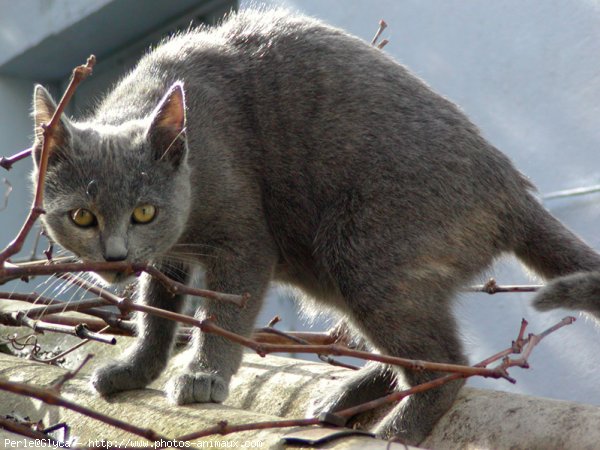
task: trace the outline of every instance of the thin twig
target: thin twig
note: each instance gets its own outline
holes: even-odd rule
[[[84,339],[94,340],[98,342],[112,345],[116,345],[116,339],[113,337],[103,335],[90,331],[85,324],[81,323],[74,326],[63,325],[59,324],[49,323],[27,317],[27,311],[19,311],[7,314],[14,320],[14,326],[18,326],[23,325],[28,327],[37,332],[43,333],[45,331],[57,332],[74,336]]]
[[[346,342],[338,339],[329,332],[288,332],[286,337],[281,337],[275,334],[265,332],[261,329],[256,329],[252,335],[252,339],[259,343],[278,344],[289,343],[289,337],[296,337],[309,344],[314,345],[327,345],[335,343],[347,346]],[[115,315],[111,315],[107,314],[107,317],[100,320],[89,318],[85,318],[85,323],[90,331],[99,332],[103,329],[105,334],[134,337],[136,334],[136,326],[135,322],[128,320],[121,320]],[[58,324],[74,326],[79,324],[83,321],[76,317],[58,314],[55,314],[44,317],[44,322]],[[186,343],[190,340],[192,327],[181,327],[178,331],[178,342]],[[18,326],[12,318],[7,318],[7,313],[0,314],[0,324],[8,326]],[[111,327],[106,329],[107,322]],[[110,318],[114,316],[114,321]]]
[[[0,379],[0,390],[37,399],[47,404],[66,408],[74,411],[91,418],[144,438],[152,442],[159,440],[169,440],[152,429],[138,427],[134,425],[90,409],[62,397],[58,394],[49,389],[45,389],[27,384]]]
[[[382,49],[389,43],[389,40],[387,39],[383,39],[377,46],[377,48],[381,50]]]
[[[333,413],[335,417],[342,417],[341,422],[360,413],[372,410],[383,405],[400,401],[406,397],[413,394],[426,391],[458,379],[474,376],[474,374],[454,373],[412,387],[412,388],[396,392],[380,398]],[[305,419],[293,419],[252,423],[236,425],[229,425],[225,420],[214,426],[178,437],[177,441],[187,441],[201,438],[216,434],[223,435],[236,432],[251,430],[315,425],[324,423],[322,418],[309,418]],[[523,336],[527,321],[522,322],[517,342],[528,343],[531,349],[546,336],[562,327],[571,323],[576,319],[572,317],[566,317],[562,321],[538,335],[531,335],[525,340]],[[506,355],[520,351],[514,344],[510,347],[488,358],[473,366],[475,368],[484,367],[505,357]],[[516,365],[520,365],[519,360],[513,360],[509,362],[503,361],[502,366],[503,370]],[[329,417],[332,413],[328,413]]]
[[[52,307],[48,306],[40,306],[27,309],[27,316],[38,318],[44,317],[49,323],[56,323],[73,324],[74,319],[68,318],[61,322],[62,318],[55,317],[49,320],[46,316],[57,314],[61,314],[70,311],[75,311],[81,314],[99,318],[103,320],[105,324],[113,325],[123,319],[117,315],[117,314],[93,307],[94,305],[101,306],[111,305],[111,303],[101,298],[77,301],[66,302],[41,296],[36,293],[27,294],[8,292],[0,292],[0,301],[5,299],[26,302],[34,304],[47,305],[53,305]],[[0,323],[7,325],[12,324],[2,322],[2,315],[0,312]],[[95,331],[93,327],[89,328]]]
[[[36,232],[34,243],[32,247],[32,250],[30,254],[29,261],[33,261],[37,259],[37,252],[40,240],[44,230],[40,230],[37,234]]]
[[[30,427],[12,420],[0,416],[0,427],[13,433],[33,439],[41,445],[45,444],[44,447],[52,448],[62,448],[66,447],[66,443],[57,440],[40,431],[35,430]],[[74,450],[80,447],[67,447]]]
[[[187,323],[200,327],[202,331],[216,334],[253,350],[262,357],[270,353],[319,353],[338,356],[347,356],[399,366],[414,370],[427,370],[443,372],[459,373],[496,378],[506,378],[506,374],[499,370],[473,367],[453,364],[438,363],[390,356],[355,350],[337,344],[323,345],[307,345],[263,344],[224,329],[216,325],[211,318],[199,321],[188,317]]]
[[[295,343],[301,345],[311,345],[308,341],[299,337],[293,335],[288,332],[285,332],[269,326],[258,330],[259,332],[271,334],[275,334]],[[328,364],[333,366],[342,367],[353,370],[358,370],[359,367],[349,364],[338,361],[331,357],[326,355],[321,354],[317,354],[318,358],[322,361]]]
[[[43,197],[46,173],[49,156],[51,149],[50,145],[53,138],[53,134],[64,110],[78,85],[81,81],[91,74],[93,66],[95,65],[95,57],[91,55],[84,66],[79,66],[74,69],[72,77],[68,87],[56,108],[49,124],[44,124],[43,129],[43,140],[33,203],[27,218],[17,236],[0,254],[0,267],[4,267],[5,262],[13,255],[17,253],[21,250],[26,238],[39,216],[44,213],[43,208]]]
[[[173,294],[185,294],[229,302],[243,307],[250,297],[247,292],[240,295],[224,293],[192,287],[176,281],[170,278],[151,265],[142,263],[114,262],[92,262],[76,263],[42,264],[22,264],[18,265],[6,263],[0,270],[0,284],[4,282],[34,275],[51,275],[78,272],[101,272],[106,271],[121,272],[125,274],[134,274],[145,272],[160,282]]]
[[[17,153],[9,157],[0,157],[0,166],[7,170],[7,171],[11,169],[13,164],[19,161],[28,157],[32,154],[32,148],[28,148]]]
[[[600,192],[600,185],[594,185],[590,186],[571,189],[562,190],[548,193],[542,196],[541,199],[545,201],[550,200],[579,196]]]
[[[387,23],[382,19],[379,21],[378,28],[376,32],[376,33],[372,39],[371,44],[372,46],[376,46],[378,40],[381,34],[387,27]]]
[[[90,299],[67,302],[62,302],[58,304],[50,305],[44,305],[28,309],[25,314],[31,318],[38,319],[44,316],[52,314],[68,312],[69,311],[79,311],[84,312],[87,310],[92,308],[110,305],[108,301],[102,298],[94,298]]]
[[[60,393],[65,383],[74,378],[87,363],[92,359],[94,355],[88,354],[75,370],[65,372],[61,377],[54,382],[50,388],[58,394]]]
[[[3,181],[4,183],[7,187],[4,196],[4,200],[3,205],[4,206],[0,207],[0,212],[4,210],[8,207],[8,203],[10,195],[13,189],[13,188],[12,184],[7,180],[9,179],[4,178]]]
[[[199,328],[204,332],[213,333],[251,349],[261,356],[271,353],[311,353],[353,357],[381,362],[387,364],[396,365],[414,370],[428,370],[444,372],[456,372],[481,375],[486,377],[501,378],[506,378],[506,374],[498,370],[472,367],[415,360],[370,353],[365,351],[353,350],[338,344],[318,345],[265,344],[224,329],[218,326],[209,318],[201,321],[189,316],[142,304],[133,303],[128,299],[111,295],[104,297],[119,308],[129,309],[173,320]]]
[[[472,375],[464,373],[453,373],[413,387],[409,389],[393,393],[381,398],[350,408],[335,413],[335,415],[345,417],[351,417],[355,415],[378,407],[387,403],[400,401],[410,395],[428,390],[442,385],[454,380],[471,377]],[[513,360],[507,359],[507,355],[515,353],[514,341],[513,345],[505,350],[473,366],[475,368],[480,367],[484,367],[502,358],[503,362],[497,369],[504,371],[511,367],[518,366],[524,368],[528,368],[525,355],[521,358]],[[538,335],[532,335],[524,341],[522,335],[527,322],[523,321],[519,335],[518,342],[522,341],[530,344],[530,349],[527,354],[527,358],[535,346],[545,337],[551,333],[575,321],[575,317],[565,317],[558,323]],[[534,337],[535,342],[532,342],[532,337]]]
[[[494,278],[490,278],[485,284],[481,285],[476,285],[469,287],[464,290],[467,292],[482,292],[490,294],[490,295],[498,293],[515,293],[536,292],[544,286],[542,285],[498,285]]]

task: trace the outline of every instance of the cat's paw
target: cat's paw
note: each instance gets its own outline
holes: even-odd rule
[[[129,390],[143,388],[151,381],[145,376],[144,372],[139,370],[136,366],[126,362],[114,362],[100,368],[93,373],[91,379],[91,383],[95,390],[103,396],[108,395],[112,393]]]
[[[337,421],[346,421],[341,417],[336,417],[334,413],[355,405],[357,402],[352,401],[351,397],[345,389],[338,388],[322,398],[315,400],[309,408],[307,412],[307,417],[321,417],[322,420],[336,420],[336,425],[343,426],[343,423],[337,423]]]
[[[391,411],[371,430],[377,438],[389,441],[397,442],[406,445],[419,446],[427,437],[431,431],[431,427],[427,425],[425,421],[413,420],[405,417],[402,413],[401,407],[396,407]]]
[[[228,395],[228,383],[220,376],[214,373],[198,372],[186,372],[173,377],[165,387],[168,399],[173,403],[179,405],[194,403],[207,403],[211,402],[220,403],[224,401]]]

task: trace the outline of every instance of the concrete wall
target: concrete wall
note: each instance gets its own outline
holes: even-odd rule
[[[600,9],[597,3],[584,0],[523,1],[519,0],[467,2],[459,0],[377,0],[313,0],[291,1],[271,1],[316,16],[367,39],[371,38],[381,17],[388,21],[389,27],[384,36],[392,40],[385,50],[421,76],[437,90],[460,104],[493,143],[513,158],[517,164],[545,192],[600,182],[600,128],[598,124],[598,106],[600,102]],[[29,104],[33,82],[49,80],[59,85],[73,65],[59,62],[63,72],[18,79],[2,71],[22,69],[27,61],[31,70],[43,70],[46,64],[31,64],[36,59],[19,57],[27,50],[46,45],[52,33],[73,45],[78,39],[66,39],[65,30],[73,30],[82,20],[105,20],[107,8],[124,8],[143,4],[140,0],[87,1],[73,0],[0,0],[0,154],[10,154],[29,145],[31,134]],[[533,356],[531,370],[517,373],[517,386],[495,381],[477,380],[475,385],[600,404],[600,386],[596,381],[600,360],[595,343],[600,342],[600,332],[593,322],[583,320],[545,341]],[[562,317],[566,312],[539,314],[529,308],[529,295],[493,296],[465,295],[457,312],[462,325],[467,347],[473,360],[478,360],[506,346],[515,336],[521,316],[531,321],[531,330],[539,331]],[[600,235],[597,230],[600,214],[598,195],[546,204],[554,213],[596,247],[600,249]],[[26,180],[30,162],[25,160],[5,175],[15,187],[10,199],[10,210],[0,214],[0,246],[8,243],[24,219],[29,201]],[[96,76],[83,85],[80,92],[83,98],[90,98],[131,62],[135,52],[128,53],[134,43],[129,42],[122,48],[115,48],[100,60]],[[528,278],[514,261],[496,266],[486,273],[504,283],[529,282]],[[283,316],[283,329],[298,327],[296,310],[283,303],[275,303],[263,315],[263,322],[276,313]],[[60,47],[52,53],[52,61],[59,61],[65,52]],[[97,28],[97,34],[113,34],[112,27]],[[42,290],[47,286],[33,284],[21,288]],[[90,51],[87,47],[75,62],[79,64]],[[175,6],[186,2],[160,2]],[[133,14],[130,23],[142,20]],[[157,30],[166,25],[162,22],[155,25]]]
[[[389,26],[382,36],[391,40],[384,50],[421,77],[437,91],[457,103],[481,129],[492,143],[511,157],[516,164],[538,187],[542,194],[561,189],[600,184],[600,58],[600,7],[598,2],[583,0],[505,0],[501,1],[423,0],[273,0],[266,3],[270,6],[281,6],[314,16],[370,41],[381,18],[385,19]],[[594,321],[581,314],[580,321],[545,341],[534,353],[531,370],[518,372],[516,385],[489,380],[475,379],[473,385],[531,394],[600,404],[600,384],[596,381],[600,368],[600,355],[597,351],[600,329]],[[479,361],[510,343],[516,336],[521,318],[529,319],[531,331],[541,331],[571,312],[563,310],[540,314],[529,306],[530,294],[462,295],[456,311],[472,361]],[[600,193],[583,197],[545,202],[550,211],[596,248],[600,250]],[[507,258],[486,271],[478,281],[494,276],[501,284],[528,283],[533,280],[513,258]],[[241,8],[257,3],[250,0],[241,2]]]

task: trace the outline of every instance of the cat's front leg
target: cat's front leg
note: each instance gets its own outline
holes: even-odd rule
[[[245,307],[217,300],[207,300],[204,307],[195,314],[198,319],[213,317],[217,325],[228,330],[248,337],[253,330],[256,317],[261,307],[264,295],[272,276],[275,259],[272,254],[255,247],[250,256],[241,256],[238,252],[219,256],[206,267],[206,284],[209,289],[222,292],[237,294],[250,293],[250,298]],[[185,370],[171,379],[166,387],[168,397],[174,404],[184,404],[201,402],[223,402],[228,394],[228,388],[231,377],[236,373],[241,363],[243,350],[241,346],[217,335],[202,332],[194,329],[192,355]]]
[[[173,345],[175,333],[177,329],[177,322],[146,314],[138,314],[138,336],[136,341],[120,359],[99,368],[93,373],[91,381],[93,386],[100,394],[105,395],[121,391],[143,388],[159,376],[167,364]],[[178,295],[174,296],[160,283],[145,273],[141,278],[139,287],[138,302],[178,313],[183,306],[184,296]],[[174,280],[185,283],[188,281],[188,268],[181,265],[170,264],[166,266],[158,267],[161,271]]]

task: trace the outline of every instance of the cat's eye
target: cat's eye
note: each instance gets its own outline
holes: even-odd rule
[[[96,225],[97,221],[95,215],[90,211],[81,207],[70,212],[70,217],[73,222],[78,226],[83,228],[92,226]]]
[[[144,224],[148,223],[152,221],[156,215],[156,208],[152,205],[145,204],[147,205],[141,205],[137,207],[133,210],[132,217],[132,222],[140,224]]]

